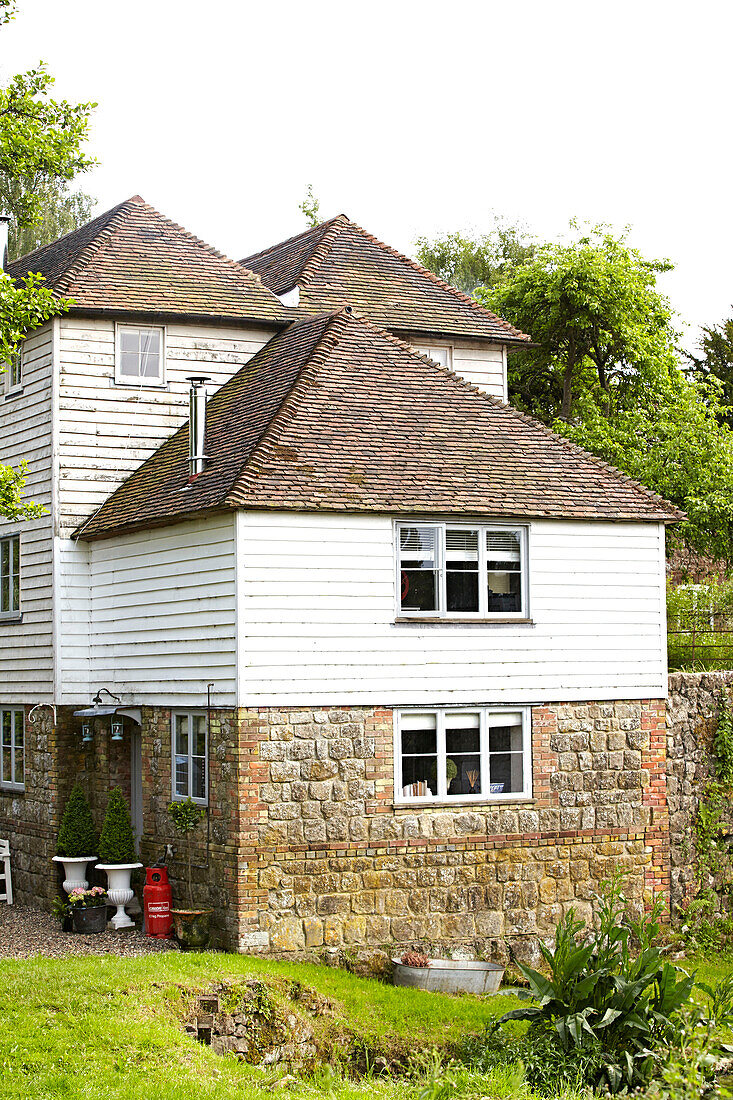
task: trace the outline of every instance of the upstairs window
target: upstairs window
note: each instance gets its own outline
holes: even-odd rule
[[[401,524],[397,524],[399,613],[406,616],[438,618],[469,617],[527,617],[526,585],[526,529],[478,525],[430,524]]]
[[[395,802],[442,800],[459,800],[463,801],[525,797],[531,794],[530,718],[526,708],[508,709],[467,708],[463,709],[433,709],[400,712],[397,716],[395,739]]]
[[[453,350],[451,346],[441,345],[443,346],[420,346],[415,348],[419,353],[428,357],[435,362],[448,369],[452,369],[453,363]]]
[[[116,330],[116,363],[115,378],[117,383],[140,386],[147,385],[152,386],[164,384],[164,329],[160,327],[142,327],[119,324]]]
[[[207,788],[208,736],[206,715],[202,713],[182,712],[174,712],[173,717],[172,741],[173,771],[172,795],[174,800],[184,800],[191,797],[194,802],[204,805],[207,803]]]
[[[6,364],[5,375],[5,391],[9,394],[22,388],[23,378],[23,359],[21,347],[16,347],[11,354],[10,361]]]
[[[0,713],[0,786],[14,790],[24,790],[24,715],[22,709],[1,708]]]
[[[15,618],[20,616],[20,535],[15,535],[0,539],[0,618]]]

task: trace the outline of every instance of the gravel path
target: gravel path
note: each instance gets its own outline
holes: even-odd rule
[[[178,949],[175,940],[161,940],[145,937],[137,928],[119,932],[113,931],[87,935],[62,932],[59,922],[49,914],[36,908],[18,905],[9,906],[0,902],[0,957],[13,958],[27,958],[36,956],[59,957],[69,955],[99,955],[110,954],[121,957],[131,957]]]

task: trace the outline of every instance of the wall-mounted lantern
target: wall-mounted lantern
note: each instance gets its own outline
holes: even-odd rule
[[[92,725],[91,723],[82,723],[82,741],[87,743],[92,742],[93,738]]]
[[[112,741],[121,741],[123,738],[123,723],[119,720],[113,720],[111,724],[112,736]]]

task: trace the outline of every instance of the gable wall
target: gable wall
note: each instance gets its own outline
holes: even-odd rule
[[[415,347],[422,350],[432,347],[452,347],[452,368],[455,373],[493,396],[505,402],[508,400],[507,373],[507,353],[505,345],[487,343],[486,341],[475,341],[422,340],[412,335],[404,338]]]
[[[0,522],[0,535],[21,533],[21,623],[0,623],[0,703],[36,703],[53,699],[52,547],[52,521],[50,512],[52,501],[52,350],[54,325],[53,321],[30,335],[23,344],[23,391],[5,400],[5,375],[0,372],[0,463],[16,466],[25,458],[29,468],[25,493],[27,499],[41,504],[50,511],[41,518],[27,522]]]
[[[530,534],[530,613],[534,625],[395,624],[395,565],[392,521],[388,516],[263,512],[238,513],[238,573],[240,706],[437,705],[455,703],[536,703],[547,700],[665,698],[666,692],[664,533],[660,525],[541,521],[532,524]]]

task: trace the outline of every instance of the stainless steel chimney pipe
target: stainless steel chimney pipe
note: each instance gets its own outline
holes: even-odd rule
[[[190,385],[189,402],[189,474],[192,478],[203,472],[207,457],[204,452],[206,424],[206,384],[211,379],[206,376],[193,376],[186,378]]]
[[[11,215],[0,212],[0,271],[4,270],[8,240],[9,226],[11,219]]]

